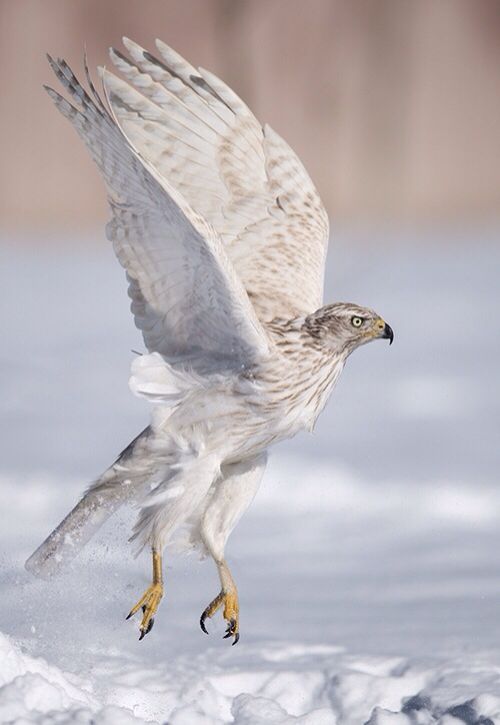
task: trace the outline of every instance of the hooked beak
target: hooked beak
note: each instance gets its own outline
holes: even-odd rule
[[[383,338],[381,339],[389,339],[389,344],[392,345],[394,337],[394,333],[391,327],[386,323],[385,323],[381,337]]]

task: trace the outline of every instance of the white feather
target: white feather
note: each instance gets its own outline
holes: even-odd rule
[[[209,71],[195,68],[161,41],[157,41],[160,61],[129,39],[123,39],[131,59],[112,49],[110,53],[112,61],[128,83],[106,72],[109,100],[117,120],[139,153],[185,198],[189,205],[216,229],[260,319],[266,321],[278,317],[289,319],[312,311],[322,305],[324,267],[328,236],[328,219],[318,194],[304,167],[290,147],[267,125],[263,128],[243,101],[222,81]]]
[[[113,216],[107,227],[107,234],[129,279],[133,313],[149,350],[160,352],[170,358],[189,358],[192,367],[200,360],[204,367],[211,358],[227,369],[249,366],[268,353],[268,340],[243,287],[213,227],[192,210],[181,194],[172,187],[150,163],[140,156],[110,115],[87,95],[65,62],[52,62],[55,72],[73,97],[77,107],[72,106],[53,89],[47,89],[57,107],[72,123],[87,145],[105,180]],[[105,87],[112,82],[105,70],[103,76]]]
[[[182,368],[176,368],[168,363],[163,356],[156,352],[139,356],[134,359],[131,368],[131,375],[129,379],[129,386],[132,392],[139,397],[143,397],[152,403],[160,403],[164,406],[174,408],[178,406],[188,394],[192,393],[197,388],[202,386],[203,379],[193,372],[189,372]]]

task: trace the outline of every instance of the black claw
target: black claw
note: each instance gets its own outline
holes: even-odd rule
[[[203,613],[200,618],[200,626],[203,632],[208,635],[209,633],[205,626],[206,615]]]
[[[139,640],[140,641],[150,632],[153,626],[154,622],[152,618],[145,629],[141,629]]]
[[[228,624],[225,635],[222,637],[225,639],[232,637],[234,637],[234,642],[233,640],[232,646],[238,643],[240,637],[239,633],[235,631],[236,625],[236,620],[231,620]]]
[[[125,620],[127,621],[128,620],[132,617],[132,612],[131,612],[126,616]]]
[[[147,627],[145,629],[141,629],[141,633],[139,639],[140,642],[152,629],[154,624],[155,619],[154,618],[154,617],[149,620]]]
[[[144,605],[141,607],[143,614],[146,612],[146,605]]]

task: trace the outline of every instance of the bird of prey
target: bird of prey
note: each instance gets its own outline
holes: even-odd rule
[[[358,347],[377,338],[394,339],[391,327],[372,309],[349,303],[323,304],[323,276],[329,232],[327,215],[312,181],[294,152],[269,125],[261,125],[243,101],[212,72],[194,67],[163,42],[156,41],[157,56],[124,37],[127,54],[111,48],[110,57],[121,77],[100,68],[104,96],[98,95],[85,62],[87,91],[63,59],[48,61],[70,100],[47,86],[46,90],[60,112],[74,125],[105,180],[111,216],[105,231],[127,276],[132,311],[148,352],[133,360],[130,382],[131,391],[152,403],[151,422],[89,489],[71,512],[27,561],[27,570],[48,577],[74,557],[109,516],[126,501],[141,507],[132,535],[140,550],[146,546],[152,550],[153,582],[129,613],[131,617],[141,609],[140,640],[151,630],[163,592],[162,553],[174,536],[212,556],[220,578],[220,592],[203,611],[199,624],[206,633],[206,621],[220,609],[227,624],[225,637],[237,643],[240,631],[237,588],[225,558],[226,540],[257,492],[266,464],[268,447],[314,425],[340,375],[348,356]]]

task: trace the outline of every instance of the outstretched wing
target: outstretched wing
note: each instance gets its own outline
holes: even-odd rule
[[[53,70],[70,95],[75,105],[69,103],[50,87],[46,89],[57,107],[71,122],[86,144],[106,183],[113,217],[107,227],[107,234],[129,279],[133,313],[149,350],[159,352],[172,361],[189,359],[194,367],[207,369],[212,361],[218,366],[237,369],[250,365],[267,351],[267,337],[256,317],[240,279],[236,275],[222,243],[212,227],[190,208],[180,193],[169,185],[146,160],[138,155],[97,94],[87,73],[92,98],[82,87],[67,64],[62,60],[54,61],[49,58]]]
[[[160,60],[125,37],[124,42],[131,58],[111,48],[111,60],[128,82],[108,73],[104,77],[110,103],[117,120],[140,154],[152,164],[165,179],[183,195],[193,209],[215,227],[261,321],[306,314],[322,306],[324,266],[328,237],[328,219],[318,194],[302,164],[287,144],[267,125],[262,127],[242,100],[212,73],[193,67],[160,40],[156,42]]]

